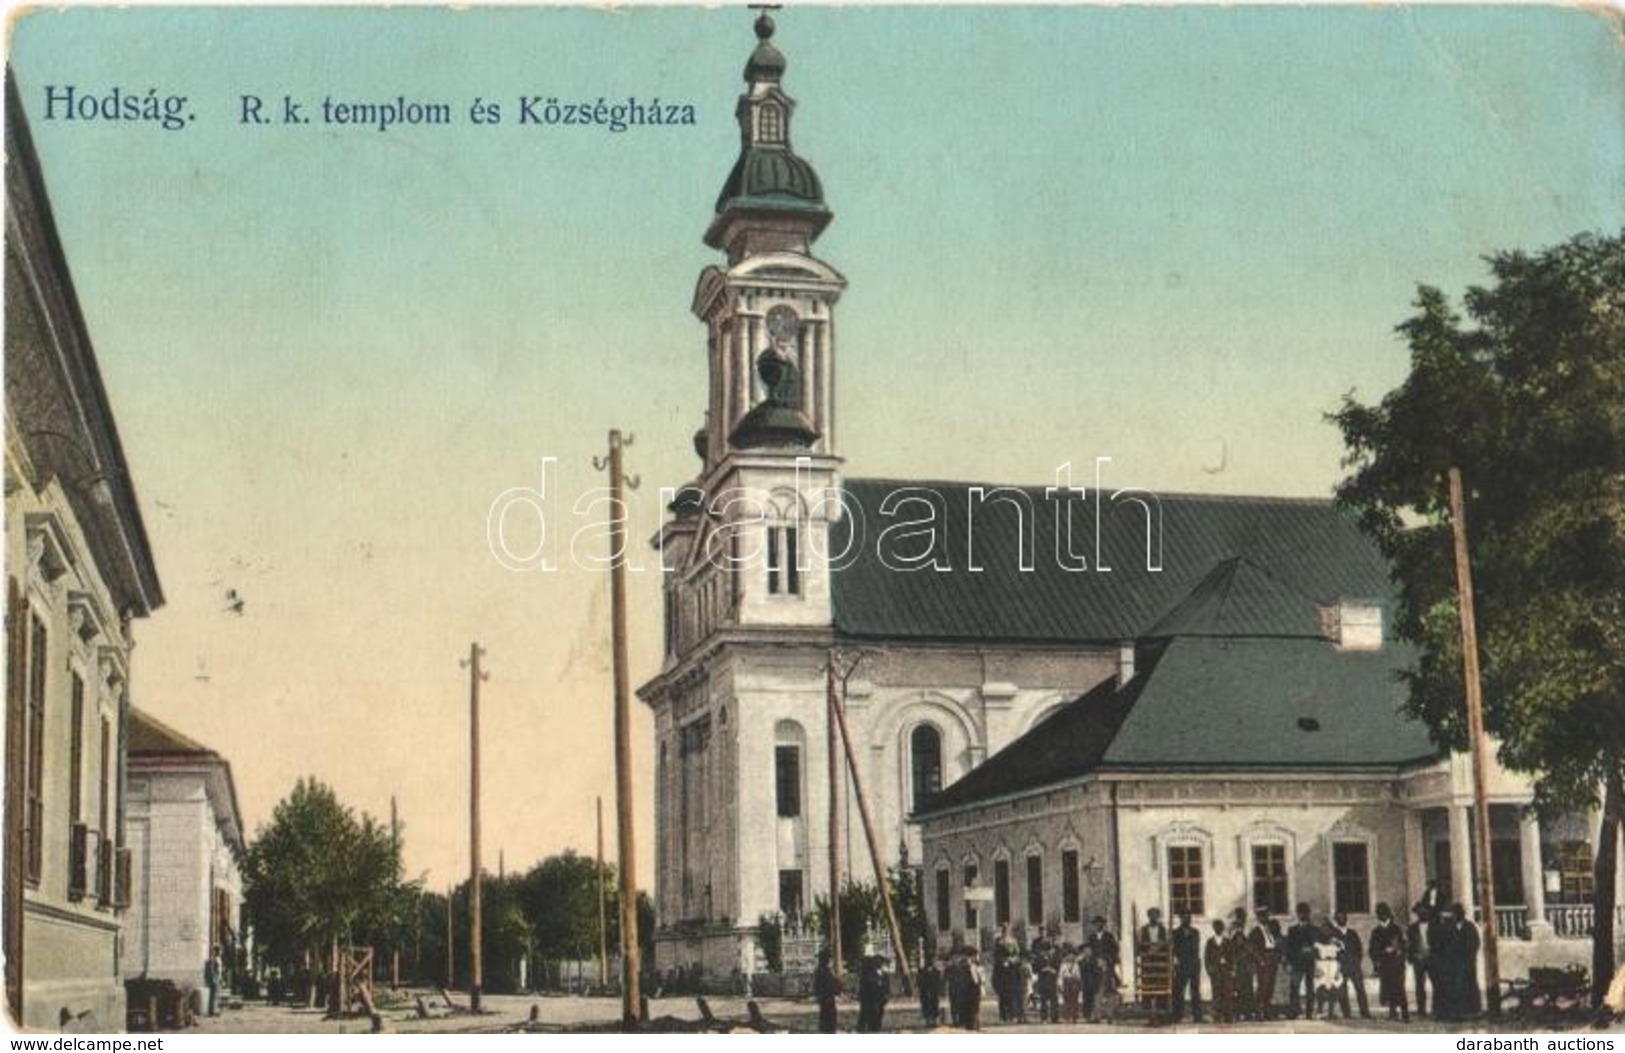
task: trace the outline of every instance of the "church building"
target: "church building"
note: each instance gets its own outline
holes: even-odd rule
[[[1001,921],[1080,936],[1082,918],[1103,913],[1119,931],[1146,907],[1188,905],[1203,913],[1256,899],[1347,905],[1359,925],[1380,897],[1408,904],[1429,878],[1470,900],[1466,765],[1437,751],[1422,728],[1401,717],[1395,669],[1406,660],[1382,629],[1388,570],[1376,550],[1329,500],[1160,495],[1071,484],[1041,487],[847,476],[836,429],[836,313],[846,281],[813,247],[833,217],[816,171],[791,145],[795,102],[781,86],[787,65],[764,13],[737,107],[741,147],[703,240],[723,258],[700,273],[691,308],[705,327],[709,384],[695,478],[677,490],[655,544],[662,558],[665,638],[662,670],[639,690],[656,723],[656,970],[681,968],[715,980],[754,968],[759,919],[802,916],[827,894],[832,853],[848,879],[873,880],[857,799],[861,789],[885,863],[918,871],[936,941],[984,942]],[[1498,898],[1539,934],[1556,904],[1588,898],[1589,824],[1543,832],[1521,812],[1530,787],[1498,773],[1494,790],[1495,856],[1509,883]],[[841,765],[832,795],[829,691],[842,697],[858,779]],[[886,412],[879,392],[859,412]],[[831,800],[843,835],[832,846]]]

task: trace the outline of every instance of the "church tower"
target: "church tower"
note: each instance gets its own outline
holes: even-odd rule
[[[657,942],[657,963],[702,964],[725,975],[751,940],[748,930],[763,913],[800,914],[823,889],[814,859],[822,852],[824,736],[822,663],[832,636],[827,534],[839,511],[834,399],[834,310],[846,280],[812,253],[813,244],[832,218],[817,173],[793,148],[794,102],[781,85],[787,62],[773,42],[775,24],[765,13],[754,23],[757,42],[744,70],[745,90],[738,100],[739,154],[721,189],[703,241],[725,257],[700,273],[691,307],[707,331],[708,401],[694,444],[701,463],[695,479],[677,492],[658,540],[664,574],[665,656],[662,672],[639,692],[654,712],[657,738],[657,913],[663,938]]]
[[[845,282],[836,271],[812,255],[811,246],[832,218],[817,173],[792,147],[794,102],[780,87],[787,61],[772,42],[774,21],[764,12],[754,24],[758,42],[744,70],[746,89],[736,106],[741,151],[720,192],[704,242],[726,254],[726,264],[705,268],[697,284],[692,308],[708,332],[709,396],[705,428],[697,440],[703,461],[701,486],[713,515],[721,514],[726,525],[707,554],[736,570],[735,619],[741,625],[829,625],[828,580],[816,557],[827,553],[820,505],[833,506],[836,467],[833,402],[834,308]]]

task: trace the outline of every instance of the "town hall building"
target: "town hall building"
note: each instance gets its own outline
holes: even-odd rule
[[[736,111],[742,143],[704,238],[724,259],[701,272],[691,306],[707,332],[708,404],[694,441],[700,469],[676,494],[660,532],[665,634],[662,670],[639,690],[656,723],[656,970],[680,968],[715,979],[756,967],[756,926],[763,917],[799,918],[827,895],[832,853],[847,879],[873,880],[860,817],[859,783],[885,863],[918,871],[935,942],[984,945],[1001,922],[1079,939],[1084,918],[1102,914],[1121,932],[1151,905],[1213,914],[1256,901],[1347,907],[1359,927],[1380,898],[1408,905],[1429,881],[1470,902],[1467,766],[1399,712],[1404,690],[1394,674],[1411,658],[1384,631],[1388,570],[1377,550],[1329,500],[1154,494],[1058,481],[1054,488],[850,477],[839,452],[835,315],[846,280],[812,248],[832,217],[815,169],[791,146],[795,103],[781,86],[786,64],[763,14]],[[1587,931],[1592,821],[1545,829],[1524,815],[1529,785],[1498,771],[1491,786],[1498,897],[1508,928],[1540,936]],[[829,691],[842,698],[858,779],[842,770],[832,796]],[[831,798],[844,835],[831,845]],[[859,412],[885,412],[882,394]]]

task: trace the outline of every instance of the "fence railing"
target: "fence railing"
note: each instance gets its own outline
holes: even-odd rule
[[[783,924],[782,935],[782,957],[784,974],[790,976],[811,975],[816,969],[818,952],[825,946],[825,938],[821,931],[809,924],[801,926],[788,918]],[[870,928],[865,933],[862,940],[872,953],[894,959],[890,937],[884,929]],[[758,961],[758,965],[765,970],[765,962]]]
[[[1590,938],[1593,930],[1594,909],[1591,904],[1545,905],[1544,918],[1555,936],[1565,938]],[[1495,911],[1498,934],[1505,938],[1528,938],[1529,913],[1527,907],[1522,905],[1497,905]],[[1625,904],[1616,907],[1616,935],[1625,934]],[[1482,922],[1482,907],[1475,906],[1473,912],[1475,921]]]
[[[1546,920],[1551,926],[1554,934],[1561,937],[1578,938],[1587,938],[1592,935],[1594,920],[1594,907],[1588,903],[1567,905],[1548,905],[1545,910]],[[1625,904],[1615,908],[1615,926],[1616,936],[1625,929]]]

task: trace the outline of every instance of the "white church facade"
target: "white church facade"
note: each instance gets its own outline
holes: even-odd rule
[[[1355,779],[1334,763],[1267,777],[1205,770],[1223,737],[1182,758],[1143,742],[1140,770],[1109,781],[1070,755],[1034,760],[1062,724],[1091,743],[1102,734],[1078,713],[1151,674],[1158,706],[1202,705],[1202,655],[1289,622],[1296,656],[1330,678],[1313,703],[1333,726],[1346,688],[1380,709],[1392,698],[1381,621],[1388,571],[1379,554],[1328,500],[1154,495],[1138,491],[855,478],[846,473],[836,432],[836,313],[846,279],[812,249],[831,217],[815,170],[790,146],[795,103],[780,87],[786,64],[764,14],[737,109],[742,145],[704,240],[726,258],[701,272],[692,307],[707,332],[709,388],[696,477],[678,490],[656,541],[664,569],[664,665],[638,692],[653,713],[656,739],[656,970],[683,968],[716,980],[753,961],[758,918],[805,913],[830,890],[829,661],[838,650],[850,743],[885,864],[919,869],[938,942],[982,939],[997,914],[1072,931],[1096,912],[1127,925],[1134,910],[1167,902],[1166,848],[1191,845],[1206,859],[1213,902],[1251,899],[1246,870],[1255,842],[1295,855],[1283,894],[1331,902],[1341,859],[1350,895],[1357,853],[1334,845],[1364,839],[1365,893],[1405,902],[1421,880],[1468,887],[1461,767],[1387,707],[1382,756]],[[1495,815],[1530,901],[1580,864],[1586,824],[1545,837],[1520,815],[1529,787],[1500,777]],[[843,771],[833,800],[846,833],[834,851],[847,878],[873,879],[852,781]],[[1310,686],[1266,654],[1259,666],[1222,669],[1224,677],[1272,677],[1282,720]],[[1229,609],[1221,598],[1244,584],[1258,609]],[[987,764],[989,775],[958,784],[1015,743],[1022,756]],[[997,903],[964,891],[1003,881]],[[1228,682],[1236,713],[1247,714],[1247,691]],[[1321,753],[1339,748],[1344,730],[1318,739]],[[1543,932],[1545,905],[1528,917]],[[885,413],[883,392],[865,409]]]

